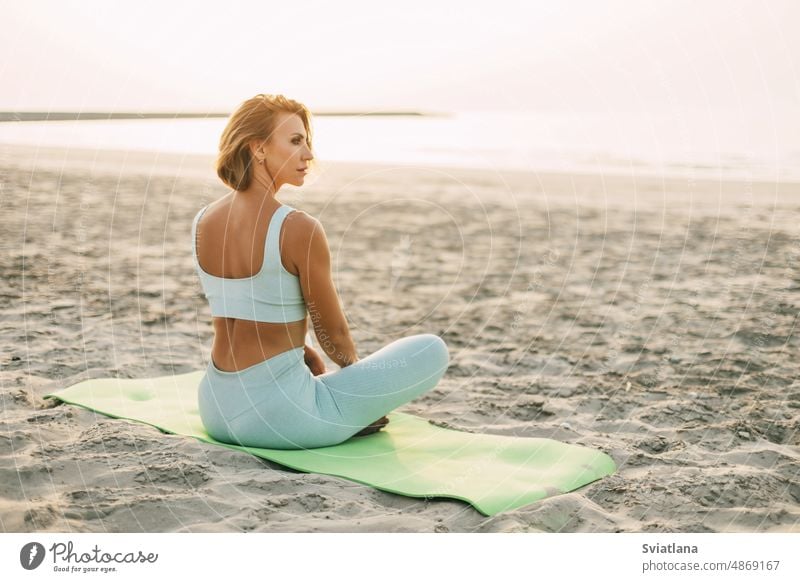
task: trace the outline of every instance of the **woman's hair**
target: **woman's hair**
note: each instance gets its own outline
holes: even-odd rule
[[[279,112],[298,114],[302,120],[308,137],[307,141],[309,148],[312,148],[312,140],[310,119],[312,115],[305,105],[279,94],[258,94],[243,102],[231,115],[219,141],[219,150],[216,162],[216,171],[221,180],[228,186],[236,190],[246,190],[251,184],[253,172],[252,156],[248,145],[251,140],[268,140],[276,128]],[[313,165],[313,158],[308,165]]]

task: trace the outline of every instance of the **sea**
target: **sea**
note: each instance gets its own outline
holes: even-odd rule
[[[704,178],[800,181],[800,115],[797,110],[788,112],[710,109],[648,112],[499,111],[479,110],[443,112],[432,115],[373,115],[313,116],[312,133],[314,152],[319,161],[375,162],[392,164],[605,174],[652,175]],[[0,123],[0,144],[52,147],[215,155],[227,117],[196,118],[51,121],[12,121]]]

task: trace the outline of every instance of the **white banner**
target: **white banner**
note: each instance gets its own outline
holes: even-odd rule
[[[239,582],[250,580],[348,580],[362,582],[401,580],[536,580],[583,576],[588,580],[666,580],[766,581],[799,580],[798,555],[800,536],[793,534],[519,534],[363,533],[309,533],[187,534],[17,533],[0,535],[0,580],[173,580],[183,582],[191,579]]]

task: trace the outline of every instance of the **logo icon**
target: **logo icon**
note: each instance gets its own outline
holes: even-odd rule
[[[23,546],[20,552],[20,562],[23,568],[30,570],[36,569],[42,562],[45,556],[45,549],[43,545],[37,542],[30,542]]]

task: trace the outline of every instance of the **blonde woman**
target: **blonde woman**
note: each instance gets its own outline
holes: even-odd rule
[[[331,256],[325,232],[319,220],[278,201],[279,190],[286,182],[300,187],[313,160],[310,112],[304,105],[281,95],[260,94],[243,102],[230,117],[220,139],[216,173],[232,192],[197,212],[191,225],[194,263],[210,308],[215,332],[210,361],[198,390],[200,416],[209,436],[219,441],[246,446],[282,449],[314,448],[333,445],[378,431],[389,422],[384,415],[436,386],[449,365],[448,347],[439,336],[421,333],[391,342],[363,359],[359,359],[331,274]],[[328,373],[320,354],[307,343],[309,318],[321,349],[340,367]]]

